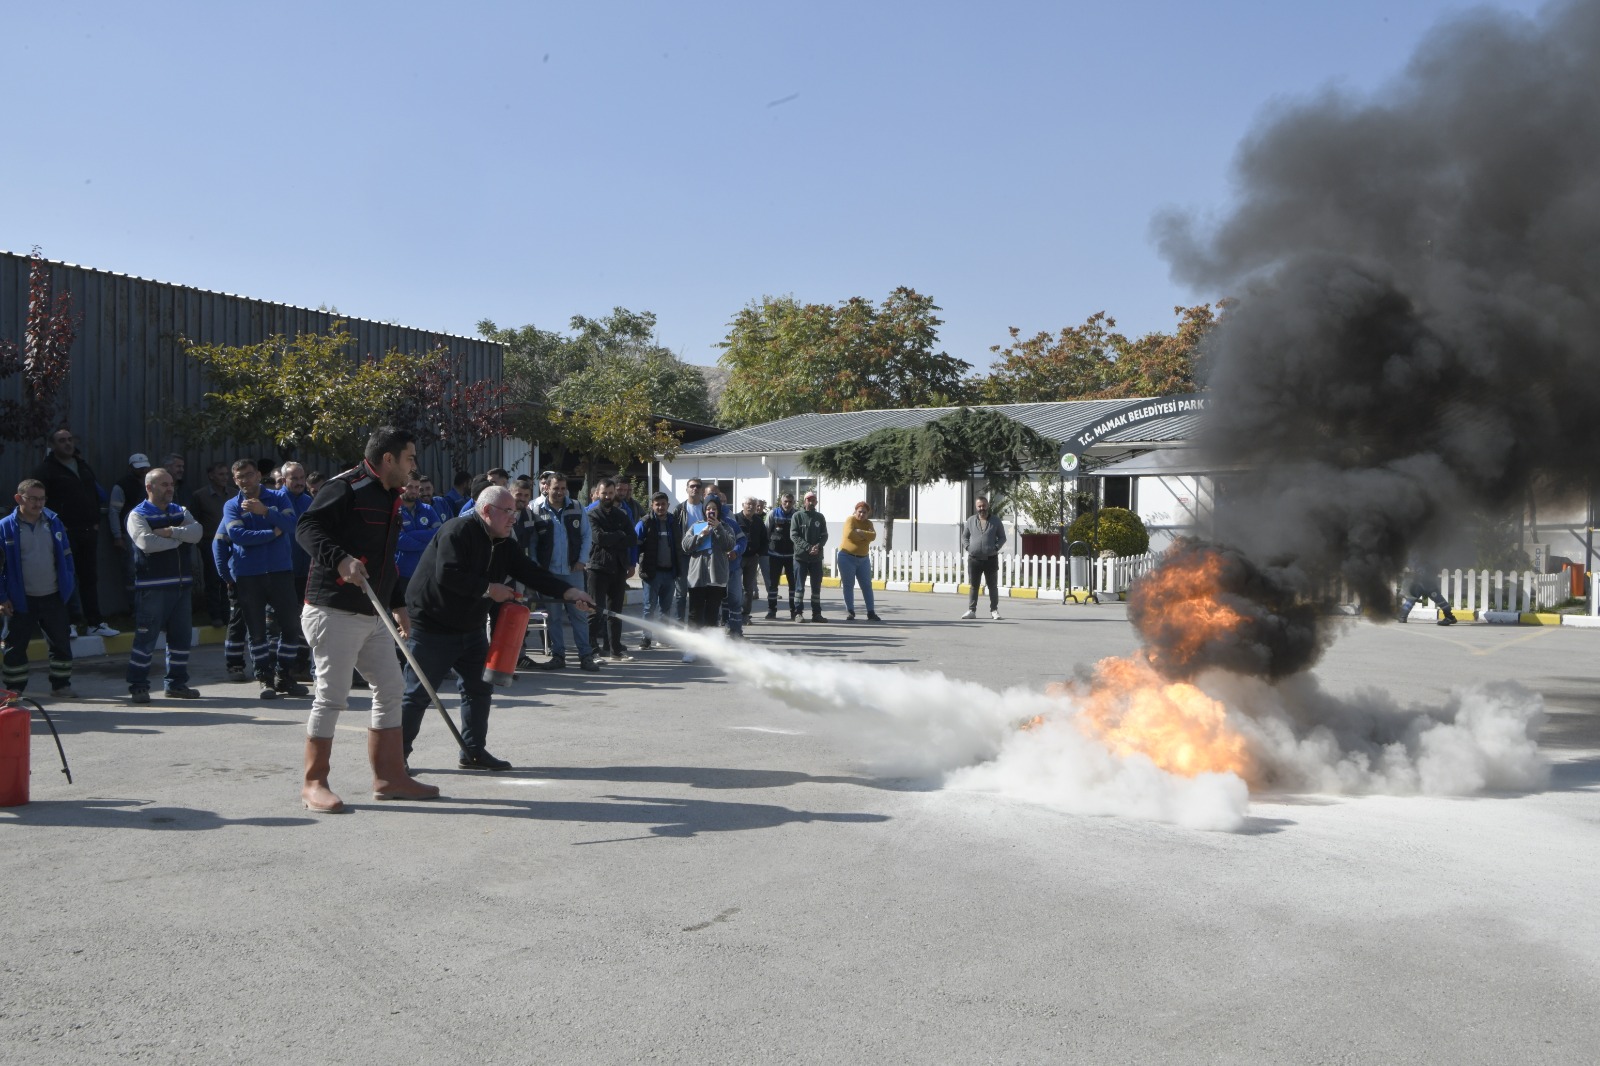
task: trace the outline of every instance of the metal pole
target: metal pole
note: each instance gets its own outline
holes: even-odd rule
[[[386,606],[379,602],[365,575],[359,578],[360,586],[374,607],[378,617],[383,623],[397,646],[413,669],[417,678],[427,693],[460,747],[465,751],[466,747],[464,739],[443,705],[442,701],[402,638]]]

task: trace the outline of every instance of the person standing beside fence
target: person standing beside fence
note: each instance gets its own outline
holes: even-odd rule
[[[974,514],[966,519],[961,530],[961,548],[968,560],[969,602],[967,610],[961,617],[965,620],[975,619],[981,579],[988,582],[991,619],[997,620],[1001,618],[998,607],[998,555],[1007,541],[1003,523],[989,514],[988,498],[979,495],[974,502]]]
[[[875,612],[871,562],[869,556],[870,547],[876,538],[876,531],[871,519],[871,506],[862,500],[855,507],[852,514],[846,518],[842,528],[840,546],[836,554],[836,568],[839,574],[846,611],[846,621],[853,621],[855,617],[853,585],[860,586],[868,621],[877,622],[883,621]]]
[[[799,581],[796,591],[795,606],[800,612],[799,621],[807,621],[803,613],[806,584],[810,585],[810,622],[821,623],[828,621],[821,613],[821,596],[824,556],[823,550],[829,538],[826,519],[817,508],[818,498],[815,492],[807,492],[803,499],[802,510],[794,515],[791,526],[795,563]]]

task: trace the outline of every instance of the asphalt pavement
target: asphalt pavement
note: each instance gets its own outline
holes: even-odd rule
[[[74,771],[68,785],[41,727],[33,740],[32,804],[0,810],[0,1061],[23,1064],[125,1062],[485,1063],[572,1062],[1596,1063],[1600,1046],[1600,632],[1561,628],[1348,624],[1315,671],[1330,693],[1377,687],[1403,702],[1440,706],[1454,686],[1511,679],[1543,695],[1548,716],[1540,742],[1554,765],[1548,790],[1469,797],[1274,795],[1253,797],[1240,832],[1205,832],[1136,818],[1081,815],[1002,795],[943,789],[937,777],[891,774],[852,741],[851,722],[800,711],[706,660],[686,665],[677,650],[651,651],[592,675],[576,671],[525,675],[497,694],[488,747],[518,767],[504,775],[459,770],[443,723],[428,721],[412,764],[447,797],[437,802],[371,802],[362,693],[340,723],[331,779],[352,810],[315,816],[297,802],[306,700],[266,702],[223,678],[219,648],[199,649],[192,667],[204,700],[127,706],[119,663],[79,664],[76,704],[50,704]],[[846,623],[832,591],[827,625],[757,622],[748,643],[792,655],[796,673],[837,661],[881,667],[885,691],[932,672],[993,691],[1040,688],[1135,645],[1122,607],[1003,601],[1003,620],[958,621],[964,600],[942,595],[880,593],[885,624]]]

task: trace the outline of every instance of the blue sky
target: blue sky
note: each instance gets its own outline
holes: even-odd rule
[[[1397,73],[1432,24],[1469,6],[1451,0],[1060,3],[569,3],[91,3],[0,0],[0,43],[9,85],[6,167],[0,173],[0,248],[206,288],[470,335],[480,318],[564,330],[571,315],[603,316],[616,304],[658,314],[659,340],[693,363],[714,364],[729,318],[765,293],[827,303],[909,284],[942,305],[941,347],[981,367],[1010,327],[1056,330],[1104,308],[1131,334],[1172,326],[1172,306],[1217,297],[1173,284],[1149,237],[1152,215],[1172,206],[1205,216],[1227,210],[1233,149],[1268,110],[1331,88],[1371,94]],[[1534,13],[1537,3],[1502,0],[1494,7]]]

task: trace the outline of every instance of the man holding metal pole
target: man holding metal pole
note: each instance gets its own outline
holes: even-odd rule
[[[397,503],[402,488],[417,469],[412,434],[386,426],[370,436],[361,465],[327,480],[298,524],[296,538],[311,558],[302,622],[316,665],[316,691],[308,723],[302,799],[307,809],[338,812],[344,806],[327,781],[338,714],[346,707],[353,670],[359,671],[371,689],[371,726],[367,737],[375,800],[436,799],[439,789],[413,780],[405,766],[402,748],[402,677],[390,632],[378,610],[392,611],[401,631],[409,627],[403,605],[393,600],[397,581],[396,550],[401,524]]]
[[[490,605],[507,602],[516,596],[507,579],[585,610],[592,610],[595,602],[587,593],[531,561],[511,533],[517,509],[510,490],[493,485],[479,493],[473,513],[448,521],[427,547],[407,588],[407,610],[412,626],[406,645],[409,663],[404,698],[404,752],[409,755],[434,691],[449,670],[454,669],[462,699],[459,768],[504,771],[513,765],[488,753],[485,745],[492,687],[483,674],[490,644],[485,630]]]

